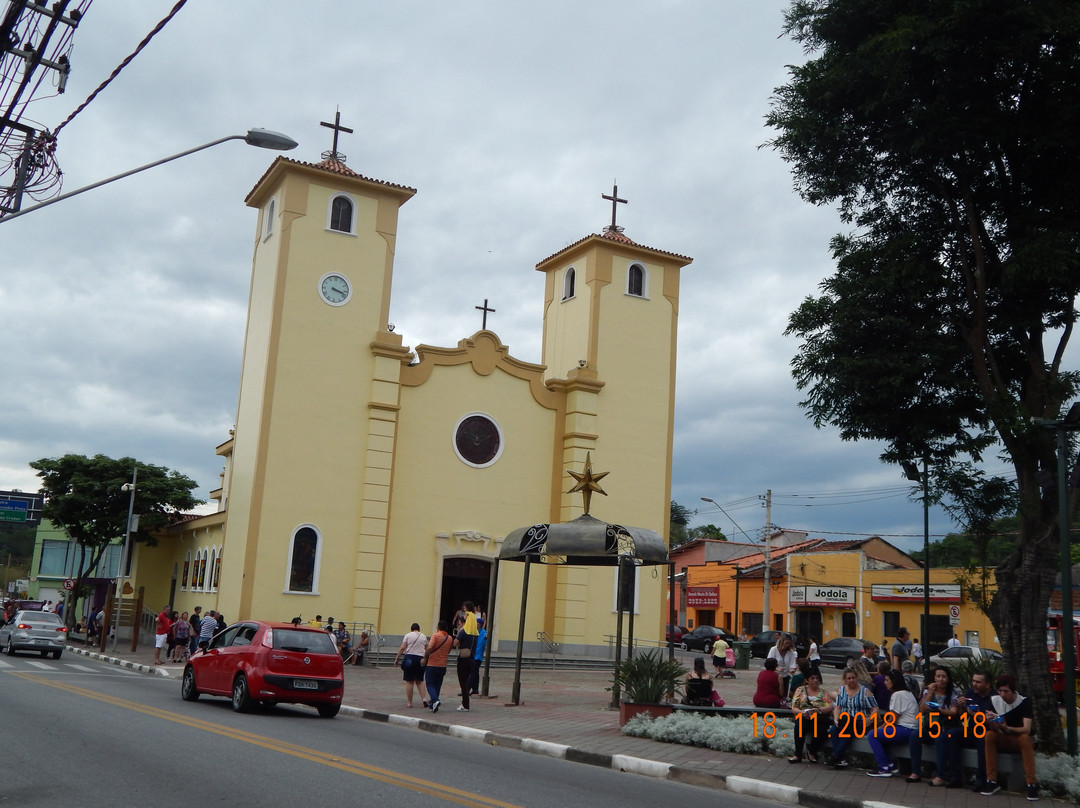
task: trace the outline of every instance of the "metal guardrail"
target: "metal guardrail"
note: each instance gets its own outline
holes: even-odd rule
[[[551,664],[553,670],[555,665],[555,656],[560,652],[560,644],[554,641],[552,637],[544,631],[537,632],[536,638],[545,652],[551,654]]]

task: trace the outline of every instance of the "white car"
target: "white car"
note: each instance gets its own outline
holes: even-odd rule
[[[67,630],[60,616],[51,612],[20,610],[14,614],[13,619],[0,628],[0,649],[6,650],[8,655],[13,655],[17,650],[38,651],[43,658],[51,654],[56,659],[60,658],[68,640]]]
[[[968,660],[982,660],[994,662],[1003,662],[1004,658],[999,651],[973,646],[960,645],[943,649],[940,653],[929,658],[929,663],[932,668],[940,665],[953,666]]]

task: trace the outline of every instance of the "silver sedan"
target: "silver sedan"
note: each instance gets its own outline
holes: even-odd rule
[[[0,627],[0,649],[6,650],[7,654],[12,655],[17,651],[38,651],[44,658],[51,653],[54,658],[59,659],[67,643],[67,630],[58,614],[47,612],[22,610],[15,613],[11,621]]]

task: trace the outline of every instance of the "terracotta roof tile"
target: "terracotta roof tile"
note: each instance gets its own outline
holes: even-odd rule
[[[407,192],[411,195],[416,193],[416,189],[407,186],[376,179],[359,174],[339,161],[331,160],[325,160],[315,163],[296,160],[279,155],[270,165],[255,184],[253,191],[248,194],[245,201],[250,200],[254,192],[279,164],[286,162],[299,166],[316,169],[344,176],[352,177],[389,188],[399,189]]]
[[[624,234],[609,230],[606,230],[600,234],[590,234],[552,254],[537,263],[535,268],[538,269],[552,259],[577,247],[593,238],[602,238],[653,252],[657,254],[669,256],[687,263],[692,262],[692,258],[679,254],[650,247],[635,242]]]

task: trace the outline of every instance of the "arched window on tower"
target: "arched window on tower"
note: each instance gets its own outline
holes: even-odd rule
[[[636,263],[629,265],[627,276],[627,294],[639,297],[646,297],[645,292],[647,288],[647,273],[645,268],[641,264]]]
[[[344,194],[336,194],[330,202],[328,229],[339,232],[348,233],[353,233],[355,229],[355,206],[351,198]]]
[[[287,591],[297,593],[317,593],[319,562],[321,554],[321,543],[318,531],[312,525],[303,525],[296,529],[290,542],[287,584]]]
[[[574,267],[570,267],[564,272],[563,285],[563,293],[562,300],[572,299],[575,295],[576,272]]]
[[[186,590],[188,586],[189,576],[191,564],[191,551],[189,550],[185,553],[181,582],[181,589]]]
[[[273,197],[267,205],[265,213],[264,230],[263,235],[264,239],[269,238],[273,231],[273,223],[275,215],[276,201]]]

